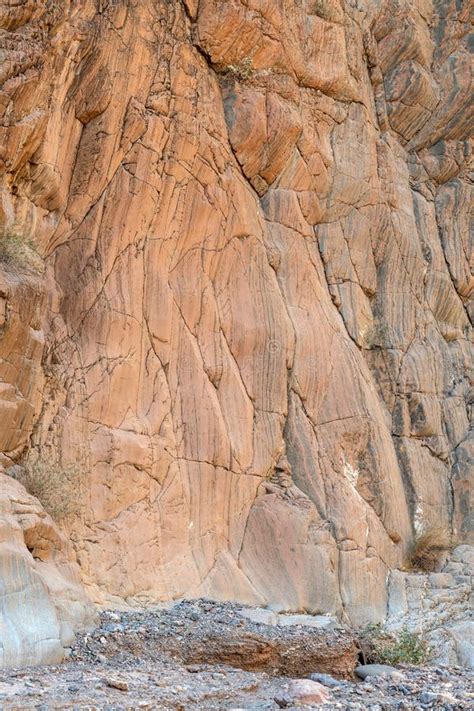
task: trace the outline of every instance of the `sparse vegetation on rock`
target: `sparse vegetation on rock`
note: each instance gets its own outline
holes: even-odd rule
[[[314,0],[311,9],[313,14],[317,15],[323,19],[330,21],[334,18],[334,14],[338,15],[333,5],[326,0]]]
[[[428,572],[432,572],[436,571],[442,561],[445,554],[454,548],[455,544],[452,536],[448,529],[438,526],[429,526],[422,530],[416,537],[409,555],[407,563],[407,568]]]
[[[251,78],[254,72],[253,61],[252,57],[246,57],[239,62],[240,63],[234,65],[230,65],[226,67],[226,73],[239,80],[245,81]]]
[[[386,630],[379,624],[366,626],[361,635],[361,640],[368,663],[375,664],[404,664],[421,665],[427,661],[429,654],[429,648],[427,643],[420,634],[409,631],[406,627],[398,632],[390,632]]]
[[[43,268],[42,261],[30,238],[18,232],[6,230],[0,233],[0,262],[11,270],[18,271],[26,271],[36,273],[41,273]]]
[[[376,320],[366,331],[364,335],[365,344],[367,349],[388,347],[390,345],[389,330],[386,324]]]
[[[23,466],[18,468],[16,477],[29,493],[36,497],[55,521],[63,521],[77,514],[80,508],[81,477],[79,468],[75,464],[64,465],[48,462],[44,460],[29,461]]]

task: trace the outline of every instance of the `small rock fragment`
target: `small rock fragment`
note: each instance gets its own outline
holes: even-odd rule
[[[122,678],[114,677],[110,677],[106,679],[107,686],[108,686],[125,692],[129,690],[129,686],[127,681]]]
[[[434,703],[438,704],[454,704],[458,703],[458,699],[457,699],[451,694],[447,692],[434,692],[426,690],[423,690],[420,695],[420,700],[421,704],[426,705]]]
[[[335,678],[328,674],[322,673],[313,673],[309,675],[309,679],[324,685],[325,687],[332,688],[343,686],[347,684],[347,682]]]
[[[307,679],[296,679],[291,681],[281,695],[274,698],[275,702],[282,708],[296,705],[317,704],[325,703],[329,698],[330,695],[328,689],[320,683]]]

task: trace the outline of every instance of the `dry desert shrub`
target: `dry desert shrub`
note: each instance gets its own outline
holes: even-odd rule
[[[386,664],[407,664],[420,665],[425,663],[429,656],[429,646],[422,636],[417,633],[409,631],[406,627],[397,632],[390,632],[386,630],[379,624],[369,625],[362,631],[360,641],[365,653],[367,663]]]
[[[254,72],[253,63],[253,59],[250,57],[246,57],[237,64],[235,65],[230,65],[226,67],[226,73],[235,78],[239,80],[244,81],[249,80],[252,76]]]
[[[408,567],[415,570],[419,570],[427,572],[432,572],[436,571],[442,561],[445,554],[453,549],[454,545],[453,537],[447,528],[439,526],[430,526],[423,529],[416,537],[408,558]]]
[[[29,493],[36,497],[55,521],[63,521],[77,515],[80,509],[81,495],[81,478],[79,468],[72,464],[63,466],[42,460],[30,461],[21,467],[16,477]]]
[[[43,270],[43,263],[33,244],[29,238],[16,232],[8,231],[4,231],[0,233],[0,262],[13,271],[25,271],[40,274]]]

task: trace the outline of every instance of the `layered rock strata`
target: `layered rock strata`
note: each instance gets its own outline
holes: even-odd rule
[[[470,537],[469,481],[472,474],[472,440],[468,437],[472,357],[469,339],[472,280],[469,224],[472,189],[468,174],[472,123],[469,57],[470,3],[462,0],[225,0],[83,0],[79,2],[0,0],[2,71],[0,139],[2,245],[30,239],[41,258],[41,270],[27,259],[3,258],[0,276],[0,448],[5,469],[31,455],[79,467],[84,484],[80,515],[64,527],[75,548],[83,581],[96,601],[147,601],[202,595],[294,610],[340,615],[358,625],[385,616],[387,572],[401,563],[417,527],[435,522],[453,528],[463,541]]]

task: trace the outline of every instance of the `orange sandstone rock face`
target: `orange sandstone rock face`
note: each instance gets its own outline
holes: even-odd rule
[[[0,104],[1,219],[4,233],[30,237],[45,262],[44,276],[6,261],[0,272],[0,440],[6,469],[32,449],[43,458],[78,463],[87,483],[81,516],[67,524],[85,585],[98,602],[132,598],[140,602],[201,595],[344,616],[358,625],[385,615],[387,570],[400,564],[417,525],[433,521],[451,526],[467,540],[472,442],[468,440],[470,370],[469,309],[472,280],[468,223],[472,191],[467,175],[470,154],[469,61],[466,45],[470,19],[468,1],[292,0],[87,0],[61,3],[0,0],[3,87]]]

